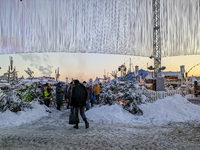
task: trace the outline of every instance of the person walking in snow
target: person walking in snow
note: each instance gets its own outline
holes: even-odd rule
[[[51,92],[51,88],[49,87],[49,83],[46,83],[44,89],[44,101],[46,106],[49,107],[50,103],[50,99],[52,96]]]
[[[43,100],[45,98],[44,94],[44,90],[45,84],[42,84],[41,86],[42,98]]]
[[[80,114],[82,118],[85,123],[85,127],[86,129],[89,128],[89,124],[86,117],[85,113],[85,109],[87,97],[88,95],[87,96],[87,91],[84,85],[82,84],[77,80],[74,81],[75,85],[72,90],[72,96],[71,105],[74,109],[75,107],[75,113],[76,117],[80,118],[79,117],[79,112],[80,110]],[[78,129],[79,128],[78,126],[79,120],[74,127],[74,128]]]
[[[94,93],[92,85],[90,85],[91,90],[92,98],[90,102],[91,102],[91,107],[93,107],[94,101]]]
[[[67,95],[66,95],[68,99],[68,104],[70,108],[70,112],[73,113],[74,113],[74,109],[75,108],[71,107],[71,105],[72,91],[74,84],[75,83],[71,82],[67,91]]]
[[[95,84],[94,87],[94,95],[95,93],[97,103],[99,103],[99,94],[101,90],[101,88],[97,85],[99,84]]]
[[[69,101],[67,95],[68,85],[65,85],[64,88],[63,98],[64,100],[67,104],[67,109],[69,109]]]
[[[57,110],[61,110],[60,111],[62,110],[60,108],[63,103],[63,93],[62,89],[61,82],[58,82],[56,86],[56,98]]]
[[[94,100],[93,99],[93,93],[92,89],[89,84],[88,82],[86,85],[87,93],[88,97],[87,95],[87,105],[86,110],[89,110],[90,108],[90,101]]]

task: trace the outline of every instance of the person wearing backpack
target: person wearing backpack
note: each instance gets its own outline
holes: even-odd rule
[[[85,127],[86,129],[89,128],[89,124],[86,117],[85,112],[86,101],[87,99],[88,94],[86,88],[83,84],[79,84],[81,83],[77,80],[74,80],[74,83],[75,85],[72,90],[72,94],[71,105],[75,110],[75,114],[79,119],[79,112],[80,110],[80,114],[82,118],[85,123]],[[79,128],[78,126],[79,120],[74,127],[74,128],[78,129]]]

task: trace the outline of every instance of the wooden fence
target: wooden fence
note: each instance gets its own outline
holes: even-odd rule
[[[142,89],[142,94],[143,94],[147,97],[146,101],[149,102],[153,102],[159,99],[163,99],[168,96],[172,96],[176,94],[181,94],[179,95],[185,96],[187,94],[185,90],[176,90],[160,91],[155,91],[144,89],[143,91]]]

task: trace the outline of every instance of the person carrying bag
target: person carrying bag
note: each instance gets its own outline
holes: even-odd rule
[[[79,118],[79,111],[82,118],[85,123],[85,127],[86,129],[89,128],[89,122],[87,120],[85,113],[85,106],[87,106],[86,103],[87,98],[88,94],[87,95],[87,90],[84,85],[80,84],[81,83],[77,80],[74,80],[75,85],[72,90],[71,108],[72,107],[74,108],[76,117]],[[75,124],[74,128],[78,129],[79,128],[78,125],[79,121]]]
[[[73,111],[71,114],[70,112],[69,120],[69,124],[75,124],[79,123],[79,118],[77,117],[76,116]]]

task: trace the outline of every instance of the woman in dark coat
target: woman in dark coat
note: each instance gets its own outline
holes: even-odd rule
[[[59,83],[56,85],[56,100],[57,106],[57,110],[61,110],[60,107],[63,103],[63,93],[61,85],[61,82],[57,82]]]

